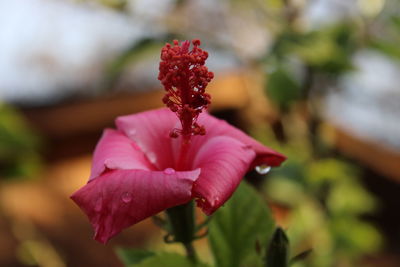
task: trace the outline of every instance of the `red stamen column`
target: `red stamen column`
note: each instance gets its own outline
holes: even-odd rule
[[[190,147],[190,140],[192,135],[206,135],[206,129],[197,123],[197,118],[202,111],[207,108],[210,103],[211,97],[205,92],[205,88],[215,75],[205,66],[205,62],[208,57],[208,53],[200,48],[200,40],[192,40],[192,49],[190,50],[191,42],[185,41],[180,44],[176,39],[172,44],[166,44],[161,52],[161,61],[159,67],[159,74],[158,78],[163,85],[166,91],[163,101],[170,110],[176,114],[181,123],[181,129],[172,129],[170,134],[171,138],[177,138],[181,135],[181,144],[178,161],[176,167],[177,170],[183,170],[187,169],[188,164],[186,156]],[[172,208],[167,210],[169,221],[173,230],[173,241],[183,243],[188,255],[192,260],[196,259],[195,253],[192,243],[195,233],[194,210],[194,205],[192,201],[186,204]]]

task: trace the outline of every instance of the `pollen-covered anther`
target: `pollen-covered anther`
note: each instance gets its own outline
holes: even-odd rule
[[[196,123],[193,126],[193,131],[194,135],[205,135],[206,133],[205,127],[203,126],[201,126]]]
[[[196,120],[202,110],[206,109],[211,102],[211,96],[204,92],[209,82],[213,79],[214,75],[204,64],[208,57],[208,53],[200,48],[200,40],[196,39],[192,41],[192,49],[190,50],[191,43],[187,40],[180,43],[176,40],[173,41],[173,45],[167,43],[163,48],[161,52],[161,61],[159,67],[159,74],[158,78],[161,82],[167,92],[163,99],[163,103],[172,111],[178,115],[182,125],[182,130],[178,134],[185,135],[204,135],[205,131],[204,127],[197,125]],[[175,131],[174,136],[178,133]]]
[[[170,132],[169,136],[172,138],[176,138],[179,137],[180,130],[178,129],[174,129]]]

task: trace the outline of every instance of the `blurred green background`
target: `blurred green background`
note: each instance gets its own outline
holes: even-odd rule
[[[287,163],[262,175],[253,170],[245,177],[259,192],[270,208],[277,224],[286,230],[293,255],[312,249],[306,259],[292,266],[338,267],[365,266],[400,266],[400,197],[400,82],[400,3],[395,0],[223,0],[219,1],[203,0],[90,0],[20,0],[0,2],[0,244],[0,266],[121,266],[112,247],[127,246],[140,248],[163,247],[161,232],[147,220],[122,233],[105,247],[92,240],[90,224],[67,197],[88,180],[90,166],[90,155],[104,127],[112,127],[115,116],[141,111],[161,106],[162,87],[157,80],[159,51],[166,41],[200,38],[209,55],[208,68],[216,73],[209,90],[213,98],[211,112],[242,129],[260,141],[288,156]],[[203,240],[198,243],[202,256],[211,257]]]

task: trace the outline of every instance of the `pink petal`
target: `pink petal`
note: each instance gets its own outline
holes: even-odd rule
[[[200,173],[199,169],[193,171],[183,172],[176,172],[171,169],[164,171],[122,170],[115,170],[108,172],[93,180],[77,191],[71,197],[76,203],[87,215],[95,231],[95,239],[100,242],[105,243],[112,237],[117,234],[122,230],[148,217],[168,208],[186,203],[192,199],[191,192],[193,183],[198,177]]]
[[[117,128],[122,131],[140,147],[150,161],[152,163],[159,169],[163,169],[174,166],[173,150],[169,134],[176,127],[181,128],[178,119],[175,114],[165,107],[161,109],[153,110],[126,116],[117,117],[116,122]]]
[[[193,186],[193,196],[199,198],[197,203],[207,215],[211,214],[228,200],[235,190],[243,177],[247,171],[249,166],[256,156],[254,151],[248,146],[233,138],[224,136],[210,138],[209,140],[201,147],[196,156],[193,163],[196,168],[201,168],[201,172],[200,176]]]
[[[91,173],[89,180],[93,179],[102,174],[107,169],[118,169],[125,170],[132,169],[151,170],[155,168],[147,159],[143,153],[136,144],[122,133],[118,131],[110,129],[106,129],[95,149]]]
[[[265,164],[269,166],[279,166],[286,158],[285,156],[263,145],[240,130],[232,126],[226,122],[222,120],[216,118],[210,115],[206,111],[200,114],[198,119],[198,123],[205,126],[206,130],[206,137],[211,138],[215,136],[228,136],[234,138],[242,143],[250,146],[256,152],[256,157],[249,167],[253,168],[258,165]],[[196,136],[192,139],[193,149],[198,148],[202,146],[205,140],[200,136]]]

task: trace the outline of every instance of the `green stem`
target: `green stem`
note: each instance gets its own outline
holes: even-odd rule
[[[192,243],[185,243],[182,245],[184,245],[186,252],[187,257],[193,262],[197,262],[197,255],[194,247]]]
[[[197,262],[197,257],[192,242],[195,238],[195,226],[194,205],[194,201],[187,202],[188,203],[171,208],[167,209],[167,213],[171,228],[172,228],[172,233],[174,238],[173,241],[182,243],[186,251],[187,257],[194,262]]]

